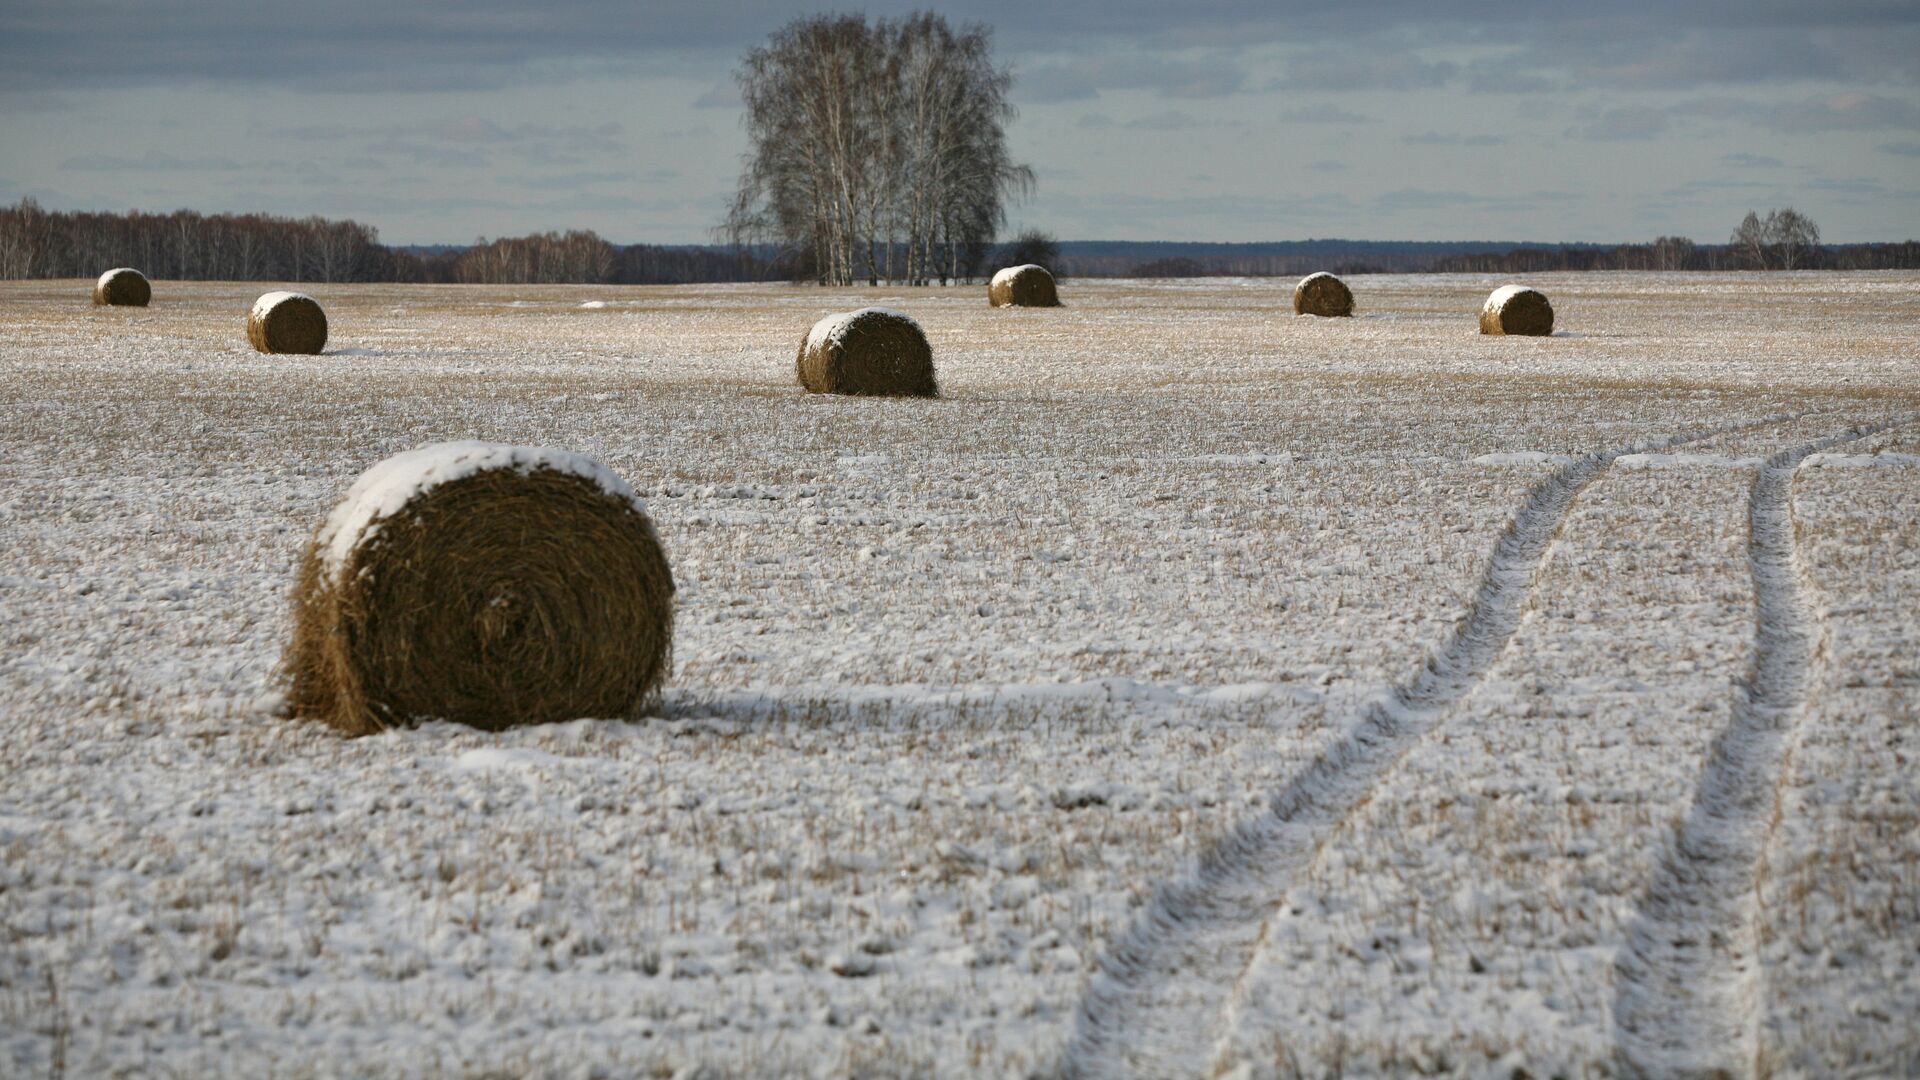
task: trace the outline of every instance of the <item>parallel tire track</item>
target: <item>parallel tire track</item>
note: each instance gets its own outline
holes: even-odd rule
[[[1535,579],[1572,503],[1587,485],[1621,455],[1660,450],[1756,424],[1742,424],[1591,454],[1561,468],[1533,488],[1495,548],[1477,595],[1451,640],[1430,656],[1420,673],[1371,705],[1338,742],[1272,795],[1265,810],[1238,825],[1203,855],[1190,875],[1163,886],[1136,920],[1110,945],[1079,1006],[1076,1025],[1056,1072],[1065,1078],[1198,1075],[1221,1036],[1226,1007],[1256,948],[1264,924],[1297,869],[1309,863],[1343,819],[1365,804],[1380,778],[1448,708],[1474,689],[1509,642],[1535,589]]]
[[[1616,1064],[1624,1076],[1750,1076],[1758,1065],[1761,998],[1756,916],[1759,862],[1779,806],[1781,763],[1796,718],[1805,702],[1815,633],[1796,568],[1791,502],[1793,471],[1810,454],[1893,426],[1884,424],[1837,435],[1776,454],[1766,462],[1751,490],[1749,556],[1757,612],[1751,672],[1737,691],[1731,718],[1708,752],[1688,816],[1666,848],[1628,931],[1615,965]]]

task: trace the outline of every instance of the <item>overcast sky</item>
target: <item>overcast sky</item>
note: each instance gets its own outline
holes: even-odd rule
[[[1383,3],[1032,1],[939,5],[949,19],[992,24],[998,56],[1016,71],[1013,149],[1038,172],[1038,191],[1010,216],[1068,239],[1267,240],[1315,237],[1622,241],[1672,233],[1721,242],[1748,208],[1795,205],[1834,242],[1920,238],[1920,1],[1804,0],[1737,3],[1399,0]],[[730,73],[740,54],[790,18],[834,5],[718,0],[475,3],[0,0],[0,202],[31,196],[50,208],[248,211],[352,217],[377,226],[386,243],[456,242],[549,229],[591,228],[618,242],[703,243],[721,212],[745,144]],[[869,3],[869,14],[896,13],[926,4]]]

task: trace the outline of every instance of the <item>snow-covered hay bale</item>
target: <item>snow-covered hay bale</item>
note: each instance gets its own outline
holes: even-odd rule
[[[300,293],[278,291],[267,293],[258,298],[249,312],[247,327],[249,340],[256,350],[263,353],[316,354],[321,352],[327,339],[327,320],[319,304],[311,297]]]
[[[92,303],[98,306],[147,306],[151,298],[151,287],[147,278],[139,270],[123,267],[108,270],[98,278],[92,293]]]
[[[1483,306],[1479,319],[1481,334],[1544,336],[1551,334],[1554,321],[1553,310],[1547,298],[1537,290],[1519,285],[1507,285],[1493,291]]]
[[[1050,307],[1061,306],[1054,277],[1046,268],[1036,264],[1025,264],[1002,269],[994,274],[989,285],[989,304],[994,307],[1009,306]]]
[[[937,397],[938,391],[930,345],[917,322],[903,313],[883,308],[871,307],[819,319],[801,344],[796,363],[799,383],[809,392],[838,394]]]
[[[1309,315],[1329,317],[1351,316],[1353,308],[1353,296],[1348,287],[1337,276],[1324,272],[1317,272],[1304,278],[1297,284],[1293,294],[1293,309],[1296,315]]]
[[[358,736],[435,717],[493,730],[534,723],[635,715],[657,691],[669,667],[674,586],[666,557],[643,504],[622,479],[590,458],[572,452],[469,441],[431,445],[388,458],[363,473],[317,531],[303,555],[293,599],[293,635],[283,657],[290,711]]]

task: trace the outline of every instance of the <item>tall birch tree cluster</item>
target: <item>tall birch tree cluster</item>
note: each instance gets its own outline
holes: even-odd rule
[[[940,14],[917,13],[869,22],[863,15],[816,15],[795,20],[745,56],[736,74],[744,102],[750,147],[724,230],[736,243],[776,243],[798,257],[821,284],[950,282],[973,274],[1005,218],[1006,202],[1031,190],[1032,170],[1010,159],[1004,127],[1016,114],[1008,99],[1013,76],[992,61],[990,28],[975,24],[952,28]]]

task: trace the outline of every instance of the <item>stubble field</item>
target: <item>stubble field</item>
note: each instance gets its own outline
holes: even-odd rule
[[[309,286],[333,324],[326,355],[268,358],[246,346],[244,314],[264,285],[157,282],[150,309],[91,309],[83,281],[0,284],[0,1072],[22,1075],[452,1076],[1499,1073],[1897,1073],[1920,1060],[1920,274],[1586,274],[1533,278],[1557,307],[1552,339],[1479,337],[1474,315],[1496,277],[1355,277],[1356,319],[1293,318],[1287,281],[1063,282],[1063,310],[988,309],[982,289]],[[278,659],[299,548],[359,471],[398,450],[463,437],[571,448],[607,463],[645,496],[678,582],[674,672],[657,716],[486,735],[442,724],[355,740],[279,715]],[[823,398],[794,386],[793,350],[817,317],[873,303],[909,311],[928,331],[944,395],[938,402]]]

